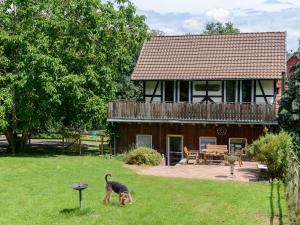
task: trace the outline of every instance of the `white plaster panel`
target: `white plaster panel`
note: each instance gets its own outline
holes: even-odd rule
[[[161,98],[159,97],[154,97],[152,101],[152,102],[161,102]],[[150,102],[151,101],[151,97],[145,97],[145,100],[146,102]]]
[[[265,95],[273,95],[274,93],[274,80],[260,80],[262,86],[265,93]],[[262,94],[259,83],[260,82],[256,81],[256,95],[262,95]]]
[[[265,101],[266,100],[262,97],[257,97],[256,99],[256,103],[261,104],[266,104]],[[272,97],[267,97],[267,100],[269,104],[273,104],[274,102],[274,98]]]
[[[146,81],[145,84],[145,94],[148,95],[152,95],[154,90],[157,83],[157,81]],[[161,93],[161,84],[159,81],[159,84],[156,90],[155,96],[156,95],[160,95]]]
[[[201,85],[205,85],[206,83],[206,81],[193,81],[193,95],[205,95],[206,93],[206,91],[196,91],[195,86],[201,84]]]

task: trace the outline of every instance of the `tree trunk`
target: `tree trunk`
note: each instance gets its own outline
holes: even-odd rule
[[[7,139],[9,145],[9,149],[12,154],[15,154],[19,152],[24,150],[26,146],[27,142],[31,135],[31,132],[27,131],[29,130],[24,130],[21,137],[18,136],[16,132],[15,133],[12,129],[8,129],[8,130],[4,132],[5,135]]]
[[[17,143],[17,134],[10,129],[9,129],[3,133],[5,134],[5,135],[9,145],[9,149],[12,154],[15,154],[17,151],[16,145]]]

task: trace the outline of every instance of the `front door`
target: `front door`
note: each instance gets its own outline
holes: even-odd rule
[[[167,140],[168,158],[168,165],[176,165],[183,157],[183,137],[180,135],[169,135],[167,136],[168,142]]]

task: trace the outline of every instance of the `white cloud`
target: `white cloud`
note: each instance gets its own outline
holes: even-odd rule
[[[183,0],[185,1],[179,0],[131,0],[140,10],[153,10],[160,13],[168,13],[172,12],[177,13],[188,13],[195,14],[204,13],[215,8],[222,8],[227,10],[240,9],[253,9],[266,11],[271,12],[279,11],[285,9],[292,7],[300,7],[300,0],[281,0],[280,3],[292,2],[292,4],[282,4],[274,3],[280,0]]]
[[[221,22],[231,21],[235,27],[239,28],[243,32],[254,32],[277,31],[287,31],[287,49],[298,49],[298,40],[300,37],[300,7],[296,8],[285,9],[277,12],[267,12],[251,8],[245,9],[234,9],[226,13],[222,13],[222,10],[215,11],[217,10],[210,11],[218,13],[209,13],[208,16],[206,12],[197,14],[187,13],[160,13],[153,11],[143,11],[139,10],[140,14],[146,15],[148,25],[153,29],[159,29],[170,35],[192,33],[197,34],[201,33],[205,27],[205,24],[213,19],[226,20]]]
[[[201,27],[202,29],[203,27],[203,23],[201,22],[196,18],[189,18],[191,19],[187,19],[183,21],[183,27],[192,31],[193,32],[195,31],[199,31]]]
[[[226,22],[228,19],[230,15],[230,12],[227,10],[221,8],[215,9],[217,8],[210,10],[205,14],[210,18],[210,19],[219,21],[220,22]]]

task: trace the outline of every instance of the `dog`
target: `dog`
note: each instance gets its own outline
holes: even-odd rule
[[[111,174],[106,174],[105,177],[106,187],[106,191],[103,201],[104,204],[108,204],[109,203],[111,199],[112,193],[113,192],[117,193],[119,196],[119,202],[121,206],[125,205],[127,203],[132,204],[133,202],[132,196],[131,195],[128,190],[127,186],[124,185],[119,182],[113,181],[108,181],[108,176],[112,177],[111,176]]]

